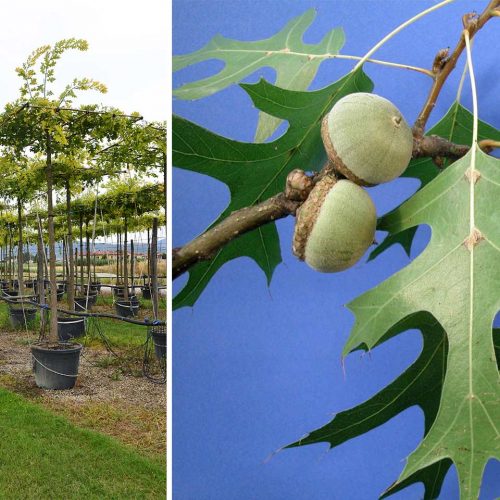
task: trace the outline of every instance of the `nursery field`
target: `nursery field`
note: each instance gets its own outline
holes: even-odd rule
[[[19,498],[35,498],[50,495],[44,477],[50,477],[57,498],[74,498],[65,494],[71,490],[90,498],[163,498],[165,494],[165,470],[166,398],[164,385],[152,382],[143,375],[144,346],[147,336],[147,327],[107,318],[88,318],[86,336],[77,339],[84,345],[78,378],[74,388],[67,391],[47,391],[36,386],[32,373],[32,360],[28,346],[38,339],[39,317],[27,327],[11,328],[7,302],[0,301],[0,395],[3,418],[11,423],[0,434],[3,444],[0,454],[20,456],[13,471],[9,471],[1,464],[0,497],[9,497],[16,482],[24,481],[26,489]],[[111,313],[113,298],[108,295],[99,295],[92,312]],[[17,463],[43,463],[33,478],[28,470]],[[151,300],[142,300],[139,316],[151,315]],[[56,460],[46,458],[59,449]],[[72,479],[69,483],[65,480],[69,473]],[[43,447],[50,440],[50,448]],[[0,458],[2,464],[10,463]],[[164,298],[159,303],[164,306]]]
[[[86,52],[88,41],[69,37],[34,49],[15,71],[21,86],[18,95],[5,104],[0,116],[0,386],[0,498],[88,498],[111,499],[134,498],[160,499],[165,497],[166,397],[165,209],[166,201],[166,122],[146,120],[138,110],[122,110],[112,105],[76,103],[82,92],[107,93],[107,85],[91,78],[80,77],[57,83],[56,66],[67,51]]]

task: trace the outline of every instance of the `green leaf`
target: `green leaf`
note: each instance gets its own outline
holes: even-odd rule
[[[395,486],[439,461],[450,458],[457,468],[462,499],[477,498],[484,468],[490,457],[500,458],[499,436],[500,408],[498,404],[500,397],[498,372],[491,332],[493,320],[500,307],[498,284],[500,280],[500,230],[498,215],[492,203],[500,196],[500,161],[479,151],[475,155],[471,152],[453,164],[401,206],[383,218],[381,229],[396,232],[423,224],[431,225],[432,235],[429,245],[411,264],[376,287],[347,305],[356,316],[356,322],[343,351],[345,355],[362,344],[370,349],[379,343],[393,326],[407,316],[425,310],[436,319],[446,332],[449,348],[440,406],[433,425],[419,446],[410,456],[403,472]],[[468,181],[473,173],[481,173],[476,183]]]
[[[423,338],[423,348],[417,360],[395,380],[375,395],[358,406],[338,414],[327,424],[294,443],[285,448],[299,447],[320,442],[328,442],[332,448],[361,435],[385,423],[403,411],[415,405],[419,405],[425,416],[425,434],[427,434],[435,419],[438,410],[446,366],[446,358],[448,349],[446,333],[437,321],[428,313],[420,312],[411,315],[394,325],[381,340],[381,343],[400,333],[417,327],[421,330]],[[415,483],[423,482],[425,490],[424,500],[431,500],[438,497],[446,474],[452,463],[450,459],[444,459],[416,473],[401,483],[390,487],[380,497],[385,498]],[[500,329],[493,329],[495,344],[497,367],[500,359]]]
[[[205,60],[219,59],[225,62],[224,68],[216,75],[183,85],[173,91],[174,96],[183,99],[198,99],[212,94],[240,81],[260,68],[271,67],[276,70],[276,86],[284,89],[301,91],[307,89],[314,78],[321,62],[338,53],[344,44],[344,34],[341,28],[334,29],[327,33],[321,42],[315,45],[302,42],[303,34],[312,23],[316,15],[315,9],[310,9],[303,14],[291,20],[282,30],[272,37],[264,40],[247,42],[228,39],[217,35],[203,48],[190,54],[173,57],[173,72]],[[281,121],[279,118],[260,112],[259,123],[255,138],[256,142],[261,142],[270,137]]]
[[[435,126],[428,131],[426,135],[436,135],[447,139],[458,144],[470,144],[472,141],[472,131],[473,117],[470,112],[457,102],[454,102],[445,115]],[[427,158],[418,158],[412,160],[402,177],[415,178],[419,180],[422,188],[440,174],[442,170],[437,167],[431,159]],[[383,242],[372,251],[368,260],[372,260],[388,248],[396,243],[402,245],[408,255],[410,255],[411,245],[417,228],[410,228],[399,232],[392,232],[385,238]],[[485,122],[479,120],[478,127],[478,140],[487,139],[500,140],[500,131],[494,128]],[[446,159],[442,168],[446,168],[450,162]]]
[[[401,245],[406,253],[408,257],[410,257],[411,247],[417,228],[413,227],[399,233],[390,234],[384,239],[382,243],[377,246],[370,254],[367,260],[368,261],[372,260],[396,243]]]
[[[262,80],[254,85],[241,85],[249,95],[257,108],[289,122],[289,127],[286,133],[274,142],[259,144],[237,142],[215,134],[175,115],[172,122],[173,138],[173,165],[186,169],[211,176],[227,184],[231,194],[231,202],[214,224],[235,210],[256,204],[284,190],[287,173],[296,168],[307,170],[320,170],[326,158],[320,135],[320,124],[323,117],[338,99],[352,92],[370,91],[374,85],[361,70],[349,74],[326,88],[315,92],[300,92],[283,90]],[[275,268],[281,260],[278,237],[274,224],[268,224],[235,240],[221,250],[211,261],[199,263],[190,270],[188,282],[174,300],[174,308],[193,305],[213,275],[225,262],[240,256],[249,256],[263,269],[269,282]]]
[[[419,357],[406,371],[390,384],[370,399],[351,409],[340,413],[326,425],[312,432],[306,437],[288,446],[293,447],[322,442],[328,442],[332,448],[369,431],[385,423],[398,414],[415,405],[421,406],[425,417],[425,433],[429,431],[437,412],[446,365],[447,341],[445,333],[437,321],[429,314],[421,312],[409,316],[396,324],[389,330],[383,340],[407,330],[417,327],[421,329],[424,345]],[[414,479],[404,486],[420,481],[424,483],[426,491],[425,500],[433,498],[439,491],[450,462],[447,466],[426,469],[419,478]]]

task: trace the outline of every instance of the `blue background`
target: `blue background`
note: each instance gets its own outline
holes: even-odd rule
[[[423,413],[415,406],[381,427],[329,451],[326,443],[272,453],[330,420],[335,413],[362,402],[389,383],[417,358],[422,344],[419,332],[409,331],[375,349],[370,355],[351,354],[345,361],[345,377],[341,365],[341,350],[353,324],[353,316],[343,305],[408,264],[409,259],[398,245],[368,264],[366,258],[345,273],[327,275],[315,272],[292,257],[291,246],[294,219],[278,220],[283,262],[276,270],[269,290],[264,275],[251,260],[244,258],[227,263],[212,280],[194,307],[173,312],[173,492],[175,500],[230,500],[375,499],[401,472],[405,460],[423,436]],[[248,41],[271,37],[294,17],[315,6],[317,17],[303,41],[316,44],[332,27],[343,26],[347,38],[342,54],[362,55],[391,29],[436,2],[387,1],[225,0],[213,1],[173,0],[173,51],[177,56],[199,49],[217,34]],[[373,57],[430,68],[436,50],[457,44],[463,13],[484,8],[487,0],[456,2],[427,16],[392,39]],[[174,168],[173,179],[173,246],[183,245],[205,229],[230,201],[226,186],[210,178]],[[258,115],[242,88],[233,86],[217,94],[194,102],[173,100],[174,112],[222,135],[243,141],[252,141]],[[499,21],[494,19],[480,32],[473,45],[481,118],[500,129],[498,90],[500,67],[498,63]],[[415,72],[367,64],[365,70],[375,83],[375,92],[392,100],[412,124],[425,99],[432,80]],[[409,196],[419,186],[415,180],[401,179],[369,190],[380,216]],[[442,92],[428,126],[436,122],[453,102],[464,62],[463,56]],[[323,63],[311,88],[322,88],[348,72],[355,62],[334,60]],[[211,74],[223,66],[221,61],[207,61],[174,74],[174,87]],[[500,496],[499,463],[488,464],[480,498],[489,500]],[[453,467],[446,478],[440,498],[458,499],[457,475]],[[395,495],[394,499],[422,499],[423,485],[417,484]],[[420,227],[412,252],[412,258],[422,251],[431,233]],[[274,71],[266,67],[245,80],[253,83],[262,76],[273,82]],[[467,80],[461,102],[471,109],[470,88]],[[185,276],[174,283],[174,294],[187,281]]]

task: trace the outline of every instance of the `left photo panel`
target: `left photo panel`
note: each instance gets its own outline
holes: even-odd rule
[[[168,64],[165,43],[169,29],[168,4],[159,0],[146,0],[138,10],[135,2],[111,0],[106,3],[53,0],[46,5],[30,0],[4,7],[5,24],[0,37],[3,49],[0,64],[2,102],[0,108],[0,408],[0,498],[114,498],[164,499],[166,495],[167,266],[166,195],[168,97],[164,87]]]

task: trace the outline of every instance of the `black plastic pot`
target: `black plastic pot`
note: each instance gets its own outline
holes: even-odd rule
[[[36,385],[42,388],[56,390],[70,389],[74,387],[78,374],[79,362],[82,344],[59,343],[57,348],[51,348],[43,344],[35,344],[31,347],[31,351],[33,360],[33,369]]]
[[[57,301],[61,301],[64,295],[65,291],[64,289],[58,289],[57,292]]]
[[[91,284],[90,287],[90,294],[92,295],[96,295],[98,294],[100,289],[100,284],[99,286]],[[89,288],[89,285],[84,285],[82,290],[82,294],[85,295],[86,295]]]
[[[165,327],[153,327],[151,331],[151,335],[154,347],[156,358],[163,361],[166,357],[166,331]]]
[[[85,301],[88,297],[88,302],[91,306],[96,304],[97,298],[97,294],[96,292],[92,292],[87,295],[87,293],[83,293],[80,297],[77,297],[83,301],[83,305],[85,305]]]
[[[150,300],[151,300],[152,289],[149,287],[142,287],[142,295],[143,299]]]
[[[121,286],[122,287],[118,287],[114,288],[114,294],[119,298],[124,298],[125,287]],[[134,295],[135,293],[135,288],[137,287],[129,287],[128,290],[129,296]]]
[[[85,318],[81,317],[62,317],[58,319],[58,335],[60,340],[64,342],[69,340],[73,338],[79,337],[85,335]]]
[[[75,297],[75,310],[80,311],[90,310],[93,304],[90,297],[89,297],[88,301],[86,296],[82,297]]]
[[[124,317],[131,317],[136,316],[138,311],[139,307],[138,303],[131,301],[120,300],[120,301],[115,302],[115,308],[118,315]]]
[[[26,307],[22,308],[16,307],[9,307],[9,319],[10,323],[13,328],[24,328],[26,324],[28,324],[34,320],[36,316],[37,308]]]

